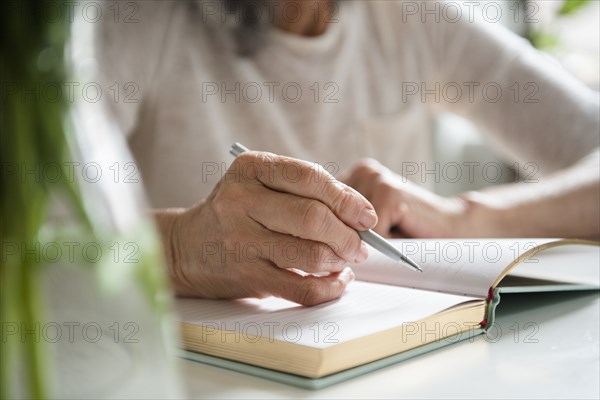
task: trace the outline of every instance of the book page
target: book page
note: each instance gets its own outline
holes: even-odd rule
[[[548,281],[561,283],[595,287],[600,287],[600,247],[598,246],[579,244],[570,244],[546,249],[536,254],[524,263],[523,267],[517,267],[508,274],[514,277],[534,279],[543,279]]]
[[[230,340],[237,334],[236,340],[250,340],[254,337],[265,337],[271,340],[279,340],[317,348],[324,348],[405,324],[421,320],[451,307],[478,299],[473,298],[386,285],[382,285],[356,281],[351,284],[346,292],[339,300],[312,307],[305,307],[279,298],[247,299],[233,301],[180,298],[176,300],[176,310],[181,322],[185,322],[205,326],[205,335],[228,335]],[[458,328],[440,326],[439,338],[448,333],[447,330]],[[472,321],[475,325],[481,321]],[[429,332],[430,336],[437,333]]]
[[[353,268],[359,280],[403,286],[484,298],[487,297],[489,289],[497,283],[498,278],[504,276],[505,269],[518,260],[520,256],[540,246],[562,244],[554,249],[545,249],[533,253],[530,258],[523,260],[511,273],[519,273],[531,278],[554,280],[559,279],[568,279],[573,274],[577,274],[581,279],[598,280],[598,246],[578,245],[556,239],[396,239],[390,240],[395,246],[421,266],[423,273],[413,271],[402,263],[393,261],[372,248],[369,249],[369,258],[363,263]],[[574,266],[573,257],[577,252],[581,253]],[[544,253],[551,250],[552,257],[545,257]],[[588,249],[581,254],[583,248]]]

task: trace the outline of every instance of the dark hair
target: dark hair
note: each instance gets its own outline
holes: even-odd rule
[[[263,47],[268,38],[269,33],[273,26],[274,6],[277,3],[270,0],[221,0],[221,16],[226,18],[221,18],[221,23],[230,31],[235,43],[237,53],[243,57],[251,57]],[[340,3],[336,0],[331,1],[336,6]]]
[[[266,42],[272,21],[269,21],[269,15],[271,15],[264,0],[251,1],[245,0],[223,0],[224,12],[232,17],[234,21],[230,29],[235,41],[238,54],[243,57],[250,57],[256,53]]]

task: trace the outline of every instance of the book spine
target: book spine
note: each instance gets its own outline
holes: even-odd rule
[[[500,289],[496,288],[490,288],[488,297],[486,300],[487,305],[486,310],[486,314],[485,319],[480,323],[484,331],[487,331],[488,328],[494,324],[495,318],[495,312],[498,305],[500,301]]]

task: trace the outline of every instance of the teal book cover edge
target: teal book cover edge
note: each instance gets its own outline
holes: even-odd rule
[[[486,319],[486,323],[484,331],[494,324],[496,317],[496,310],[503,294],[522,293],[556,292],[575,291],[596,291],[600,290],[600,287],[593,285],[567,284],[558,284],[556,285],[544,285],[524,287],[498,287],[491,289],[487,300]]]
[[[484,329],[475,329],[468,332],[464,332],[460,336],[447,338],[378,360],[323,377],[319,378],[310,378],[251,365],[235,361],[193,352],[184,350],[180,350],[179,356],[186,359],[206,364],[279,382],[306,389],[316,390],[325,388],[333,385],[368,373],[400,362],[476,336],[483,333]]]

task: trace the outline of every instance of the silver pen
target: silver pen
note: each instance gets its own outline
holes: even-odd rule
[[[388,241],[376,233],[371,230],[365,231],[357,231],[357,232],[362,240],[378,251],[387,256],[395,261],[402,261],[415,270],[421,272],[423,271],[415,262],[401,252]],[[235,157],[244,152],[248,151],[250,150],[241,144],[236,142],[231,146],[230,153]]]

